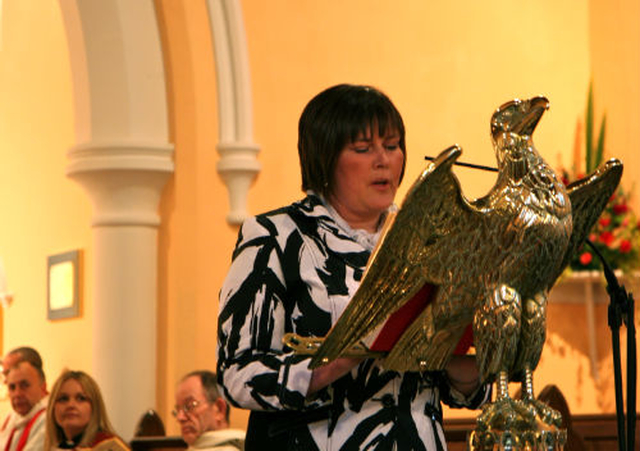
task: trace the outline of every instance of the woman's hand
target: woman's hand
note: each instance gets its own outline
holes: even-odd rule
[[[326,365],[320,367],[313,370],[309,387],[307,393],[307,397],[311,395],[335,381],[348,373],[356,366],[364,360],[363,358],[357,358],[343,357],[337,359]]]
[[[466,396],[473,394],[477,390],[480,385],[480,376],[474,355],[454,355],[448,363],[445,369],[446,374],[451,386]]]

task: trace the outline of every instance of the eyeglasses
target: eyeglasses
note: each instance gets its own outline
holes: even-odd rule
[[[170,413],[175,417],[177,417],[181,411],[186,415],[191,414],[197,407],[201,405],[205,401],[194,400],[190,400],[192,401],[188,401],[181,406],[176,406]]]

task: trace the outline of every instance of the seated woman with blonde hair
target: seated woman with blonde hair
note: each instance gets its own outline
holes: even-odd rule
[[[63,372],[54,385],[47,410],[45,450],[73,449],[111,450],[115,451],[130,450],[127,446],[115,433],[108,419],[104,402],[97,384],[89,375],[81,371],[67,371]]]

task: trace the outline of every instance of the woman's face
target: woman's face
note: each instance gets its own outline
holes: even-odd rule
[[[399,146],[400,136],[395,130],[380,137],[377,127],[373,126],[374,132],[369,129],[353,142],[348,144],[342,149],[336,164],[334,178],[334,184],[330,197],[330,203],[352,228],[359,228],[375,232],[381,214],[392,204],[398,187],[404,161],[404,154]]]
[[[54,415],[55,421],[63,430],[67,439],[71,439],[83,432],[90,420],[92,409],[91,402],[78,381],[74,379],[69,379],[63,383],[56,399],[55,398]]]

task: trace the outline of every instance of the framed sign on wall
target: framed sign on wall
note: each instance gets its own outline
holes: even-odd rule
[[[81,270],[82,250],[74,250],[54,255],[48,257],[47,286],[48,295],[47,300],[48,319],[53,320],[76,317],[80,315]]]

